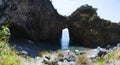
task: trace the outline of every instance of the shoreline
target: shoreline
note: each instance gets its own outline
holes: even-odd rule
[[[58,54],[60,54],[60,53],[64,55],[64,57],[68,57],[67,54],[66,49],[62,50],[64,49],[59,49],[62,47],[60,47],[55,50],[50,51],[52,50],[40,50],[40,49],[44,47],[40,44],[38,45],[31,43],[33,42],[27,41],[27,42],[25,41],[26,42],[23,41],[19,42],[21,41],[17,41],[14,45],[14,42],[11,46],[13,47],[16,43],[17,44],[15,50],[16,48],[16,51],[23,54],[23,55],[19,55],[22,59],[22,60],[25,64],[26,65],[44,65],[46,64],[42,63],[44,60],[46,56],[49,57],[51,57],[52,60],[48,63],[54,62],[52,63],[57,62],[58,64],[59,65],[76,65],[77,61],[76,61],[79,56],[75,55],[75,51],[73,50],[79,50],[81,54],[85,54],[85,58],[87,58],[87,61],[90,61],[86,63],[90,64],[88,65],[97,65],[97,63],[93,62],[93,59],[96,59],[96,57],[98,53],[99,52],[95,50],[98,48],[87,48],[76,46],[70,49],[71,48],[67,48],[70,50],[70,57],[72,54],[72,56],[76,58],[76,59],[73,60],[75,61],[72,61],[68,59],[64,58],[58,60],[55,59],[58,59]],[[114,51],[118,49],[119,47],[120,49],[120,44],[119,44],[115,46],[109,46],[109,44],[107,48],[103,48],[101,49],[106,49],[109,53]],[[42,57],[40,56],[40,52],[41,52],[43,51],[45,54],[46,52],[49,54],[47,55],[46,54]],[[120,63],[120,62],[115,60],[116,63]],[[113,61],[109,62],[112,64],[113,64]],[[82,56],[83,55],[80,55],[80,59]],[[25,43],[29,42],[29,44],[27,44]],[[106,65],[111,65],[107,63]],[[26,55],[25,57],[24,55],[25,53]],[[50,45],[47,46],[50,47]],[[63,59],[62,63],[61,61]],[[52,47],[54,47],[53,45]],[[17,43],[18,42],[20,43]],[[49,51],[51,52],[48,52]]]

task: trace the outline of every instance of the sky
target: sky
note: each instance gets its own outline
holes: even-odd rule
[[[53,5],[55,8],[56,10],[57,8],[58,13],[62,15],[67,16],[71,15],[71,13],[72,13],[78,8],[82,5],[87,4],[94,6],[92,7],[99,9],[97,10],[98,16],[99,16],[104,19],[109,20],[113,22],[120,22],[120,0],[51,0]]]

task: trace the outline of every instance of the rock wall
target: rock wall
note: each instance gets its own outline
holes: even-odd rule
[[[93,6],[85,5],[84,5],[79,8],[68,17],[65,17],[58,14],[56,10],[53,6],[50,0],[0,0],[0,26],[6,24],[6,21],[11,22],[10,28],[12,36],[12,38],[27,38],[36,41],[46,40],[44,41],[52,40],[56,40],[60,39],[62,31],[65,27],[67,27],[69,28],[70,36],[71,41],[74,42],[74,45],[83,45],[87,47],[95,47],[99,46],[104,47],[109,44],[116,43],[120,42],[120,25],[116,23],[111,23],[111,21],[106,20],[102,19],[98,16],[96,10],[98,9],[91,7]]]
[[[7,2],[4,2],[4,0],[3,1],[0,1],[6,3],[7,5],[7,6],[4,12],[9,16],[9,21],[11,22],[10,31],[11,29],[12,38],[28,38],[34,40],[55,40],[60,38],[61,36],[61,32],[65,25],[64,22],[66,19],[66,18],[62,16],[57,13],[56,8],[55,10],[52,4],[49,0],[5,0]]]
[[[97,9],[92,7],[92,6],[87,5],[83,5],[74,12],[73,13],[70,17],[69,15],[68,22],[68,26],[69,28],[71,41],[74,42],[73,45],[83,45],[87,47],[95,47],[99,46],[104,47],[110,44],[112,44],[120,42],[120,25],[119,25],[116,23],[111,23],[111,21],[106,20],[102,19],[97,15],[96,11]]]

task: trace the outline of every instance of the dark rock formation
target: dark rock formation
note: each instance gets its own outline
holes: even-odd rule
[[[65,17],[59,15],[49,0],[3,0],[0,2],[7,3],[2,5],[2,6],[4,5],[3,9],[4,8],[5,8],[4,11],[7,16],[8,14],[9,20],[11,22],[10,31],[11,29],[12,38],[28,38],[34,40],[55,40],[60,38],[61,36],[61,30],[64,28],[65,24],[64,26]],[[2,7],[0,9],[3,10]],[[7,2],[4,2],[5,1]],[[1,7],[1,4],[0,5]]]
[[[99,46],[104,47],[109,44],[114,43],[120,42],[120,24],[112,23],[110,21],[102,19],[97,15],[96,10],[98,9],[91,7],[93,6],[86,5],[82,6],[75,11],[71,16],[67,17],[67,26],[65,22],[66,20],[66,18],[62,16],[60,16],[54,8],[50,1],[51,0],[0,0],[0,26],[5,24],[7,22],[5,21],[11,22],[10,28],[11,32],[12,38],[29,38],[29,39],[37,41],[38,40],[55,40],[60,38],[61,36],[62,29],[68,26],[70,33],[70,37],[71,41],[76,42],[73,44],[78,45],[83,45],[89,47],[94,47]]]
[[[73,13],[72,15],[68,17],[68,25],[70,34],[70,38],[72,42],[75,42],[74,45],[83,45],[89,47],[95,47],[99,46],[104,47],[109,44],[120,42],[120,25],[119,25],[116,23],[111,23],[110,21],[102,19],[98,16],[97,15],[96,11],[97,9],[92,7],[92,6],[87,5],[83,5],[74,12]]]
[[[6,8],[8,7],[7,2],[6,0],[0,0],[0,26],[4,25],[5,24],[6,24],[7,19],[8,21],[8,16],[5,12]]]

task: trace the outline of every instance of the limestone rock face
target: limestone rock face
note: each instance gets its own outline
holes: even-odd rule
[[[10,31],[11,29],[12,38],[29,38],[33,40],[53,40],[57,39],[61,37],[61,31],[64,27],[65,26],[64,22],[66,18],[62,16],[60,16],[54,8],[51,2],[52,1],[47,0],[5,0],[7,5],[7,6],[4,12],[9,16],[9,21],[11,22]],[[2,1],[3,3],[4,0],[3,1]]]
[[[111,23],[110,21],[102,19],[97,15],[96,11],[97,9],[92,7],[92,6],[87,5],[83,5],[74,12],[73,13],[70,17],[69,15],[68,22],[68,26],[70,34],[70,38],[73,43],[74,41],[73,45],[83,45],[87,47],[95,47],[99,46],[104,47],[109,44],[113,44],[119,42],[120,42],[120,25],[119,25],[116,23]]]

